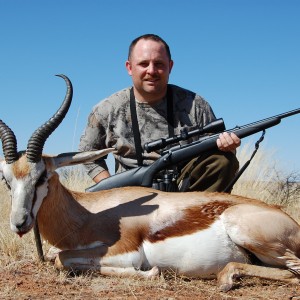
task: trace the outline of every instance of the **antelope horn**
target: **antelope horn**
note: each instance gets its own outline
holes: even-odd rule
[[[28,142],[26,154],[27,154],[27,158],[29,162],[38,162],[41,158],[44,145],[47,139],[59,125],[62,121],[66,115],[68,111],[71,104],[73,93],[72,83],[67,76],[60,74],[62,75],[55,75],[61,77],[65,80],[67,86],[67,90],[65,98],[61,106],[53,116],[45,123],[36,130],[32,135]]]
[[[17,141],[15,136],[12,130],[1,120],[0,121],[0,137],[2,141],[2,144],[3,152],[6,163],[10,164],[14,162],[18,159],[17,146]]]

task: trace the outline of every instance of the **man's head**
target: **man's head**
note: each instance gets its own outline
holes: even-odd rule
[[[168,45],[162,38],[157,35],[153,34],[145,34],[143,35],[138,37],[132,41],[129,47],[128,58],[129,61],[133,50],[133,49],[139,40],[143,39],[146,40],[150,40],[162,43],[164,46],[167,54],[169,58],[170,61],[171,59],[171,54],[170,49]]]
[[[129,48],[128,60],[126,62],[126,66],[128,73],[132,77],[135,95],[138,100],[152,104],[160,100],[165,96],[170,73],[173,67],[173,63],[169,47],[165,41],[157,35],[151,34],[146,34],[135,39],[131,44]]]

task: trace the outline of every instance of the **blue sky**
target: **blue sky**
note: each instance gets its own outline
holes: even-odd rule
[[[294,0],[206,0],[155,0],[151,1],[135,0],[112,0],[108,1],[76,0],[0,0],[0,95],[1,107],[0,118],[13,129],[17,137],[19,150],[26,148],[27,140],[35,129],[52,116],[59,106],[65,94],[65,81],[53,75],[63,73],[71,79],[74,89],[74,97],[70,111],[61,125],[50,137],[45,144],[44,151],[53,154],[77,150],[80,137],[92,107],[100,100],[132,83],[124,67],[129,43],[136,37],[145,33],[156,33],[169,43],[174,61],[170,82],[195,91],[209,101],[218,117],[224,117],[227,129],[246,124],[300,107],[300,1]],[[263,145],[267,149],[275,150],[274,159],[279,159],[286,168],[300,170],[299,142],[300,114],[283,120],[279,125],[268,130]],[[259,135],[251,137],[254,143]],[[242,143],[247,143],[249,139],[244,139]]]

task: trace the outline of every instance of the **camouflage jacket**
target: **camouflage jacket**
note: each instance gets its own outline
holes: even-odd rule
[[[93,109],[88,118],[88,123],[80,140],[79,150],[83,151],[100,149],[104,149],[110,147],[116,148],[117,152],[114,156],[116,163],[115,168],[116,172],[121,172],[129,168],[137,166],[136,154],[132,126],[130,107],[130,86],[99,102]],[[215,116],[213,111],[209,104],[200,96],[190,91],[174,85],[170,85],[172,89],[173,99],[174,127],[174,134],[177,135],[183,127],[188,127],[189,130],[193,130],[215,120]],[[168,132],[167,113],[167,102],[165,97],[158,103],[151,105],[144,103],[136,102],[136,109],[142,146],[146,143],[161,138],[167,138],[169,134]],[[101,159],[95,162],[86,164],[85,166],[90,177],[92,178],[102,171],[108,169],[104,159]],[[153,163],[159,156],[159,152],[154,152],[148,153],[145,151],[143,155],[145,166]]]

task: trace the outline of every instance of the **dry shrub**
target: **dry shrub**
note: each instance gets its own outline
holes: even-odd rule
[[[259,149],[249,165],[234,186],[232,193],[247,197],[253,198],[260,199],[267,202],[274,202],[270,198],[269,188],[273,185],[277,176],[276,166],[278,163],[274,158],[274,153],[267,151],[263,151],[263,149]],[[254,149],[250,143],[242,146],[238,149],[237,156],[240,163],[240,167],[241,169],[248,160],[249,160]]]
[[[299,219],[300,208],[298,203],[300,194],[300,171],[288,170],[284,170],[281,166],[279,161],[275,157],[275,151],[267,150],[262,148],[259,149],[248,167],[233,187],[232,193],[243,196],[258,199],[270,204],[279,205],[296,219]],[[254,150],[254,146],[249,143],[240,147],[237,154],[241,167],[249,160]]]

